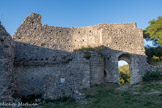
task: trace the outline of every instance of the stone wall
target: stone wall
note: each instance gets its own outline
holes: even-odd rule
[[[132,53],[125,52],[117,50],[113,50],[109,48],[106,47],[105,49],[104,64],[104,73],[106,73],[105,81],[108,82],[118,83],[119,81],[118,63],[119,60],[123,60],[127,62],[129,66],[130,74],[130,84],[134,84],[139,82],[142,81],[142,77],[145,73],[147,68],[148,68],[148,65],[146,61],[146,56],[142,55],[140,55]]]
[[[147,71],[150,71],[157,72],[157,71],[162,73],[162,65],[157,66],[149,65],[148,64]]]
[[[110,24],[101,24],[92,26],[71,28],[55,27],[50,26],[41,24],[41,15],[33,13],[27,17],[17,30],[13,37],[15,44],[15,57],[14,59],[16,81],[17,88],[16,91],[21,95],[38,94],[40,93],[49,98],[54,98],[65,95],[72,96],[74,92],[79,90],[83,88],[88,88],[93,85],[98,84],[105,82],[109,82],[118,83],[119,79],[118,68],[118,62],[120,54],[127,54],[131,55],[130,64],[133,70],[131,74],[132,84],[141,81],[141,76],[140,72],[144,73],[145,69],[139,67],[145,64],[140,65],[140,60],[144,60],[145,56],[143,44],[143,35],[142,30],[136,28],[136,23]],[[85,47],[92,47],[92,48],[101,46],[103,47],[102,52],[105,54],[101,55],[95,51],[74,51],[81,48],[84,46]],[[59,82],[61,81],[66,81],[63,83]],[[86,57],[88,52],[88,57]]]
[[[42,27],[41,20],[41,16],[37,14],[32,13],[32,14],[27,17],[17,30],[18,31],[14,34],[13,39],[18,42],[21,42],[30,44],[42,47],[47,48],[58,50],[67,51],[68,49],[68,51],[72,49],[71,40],[73,38],[71,38],[73,31],[74,30],[69,28],[55,27],[44,25]]]
[[[94,85],[99,84],[104,82],[104,60],[102,56],[98,54],[99,55],[93,54],[92,53],[90,60],[91,58],[90,63],[90,72],[91,76],[90,74],[90,80],[91,86]]]
[[[146,72],[148,68],[148,64],[146,63],[146,59],[143,41],[143,33],[141,29],[137,28],[135,23],[111,24],[101,24],[92,26],[82,27],[75,27],[69,28],[59,27],[55,27],[41,24],[41,15],[33,13],[27,17],[17,30],[12,39],[15,41],[14,61],[15,81],[16,86],[15,89],[15,93],[18,95],[43,94],[44,98],[56,98],[64,96],[76,96],[80,89],[87,88],[94,85],[107,82],[119,83],[118,62],[120,60],[124,60],[128,62],[130,69],[130,83],[133,84],[140,82],[142,79],[142,77]],[[101,50],[97,51],[95,47],[101,47]],[[84,50],[85,47],[91,50]],[[152,67],[153,69],[156,67]]]
[[[50,26],[41,24],[41,16],[38,14],[32,13],[27,17],[17,30],[18,31],[14,34],[13,39],[17,42],[21,42],[38,46],[51,49],[64,51],[71,52],[82,47],[82,46],[89,47],[87,46],[95,47],[103,45],[114,50],[117,50],[136,54],[145,55],[144,51],[143,42],[143,31],[137,28],[135,23],[111,24],[101,24],[92,26],[82,27],[69,28],[55,27]],[[137,40],[135,41],[132,40]]]
[[[0,100],[4,98],[10,98],[12,94],[12,87],[14,86],[13,83],[13,78],[14,80],[13,75],[14,77],[13,70],[14,54],[14,50],[13,45],[14,47],[14,42],[13,42],[11,37],[6,31],[4,27],[0,24]]]
[[[81,51],[76,51],[70,54],[72,59],[68,62],[64,63],[63,62],[46,64],[41,64],[39,65],[35,62],[30,61],[30,63],[16,64],[15,65],[15,71],[16,79],[15,83],[16,83],[15,93],[16,95],[21,97],[25,95],[25,96],[33,94],[43,94],[44,98],[49,98],[53,99],[64,96],[68,96],[72,97],[82,89],[85,88],[89,88],[91,85],[103,83],[103,70],[104,66],[103,57],[102,57],[95,52],[87,52],[90,54],[90,58],[86,58],[85,52]]]
[[[98,28],[102,29],[102,44],[107,47],[113,50],[115,50],[125,52],[141,55],[145,55],[145,51],[143,41],[143,33],[141,29],[137,28],[136,29],[136,24],[134,23],[124,23],[122,24],[102,24],[98,25],[101,26]]]

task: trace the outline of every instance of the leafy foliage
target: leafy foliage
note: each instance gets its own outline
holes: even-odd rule
[[[129,70],[129,66],[128,65],[124,65],[120,67],[119,68],[119,84],[122,84],[130,81],[129,75],[130,77]]]
[[[162,45],[162,17],[158,17],[156,20],[154,19],[150,21],[149,22],[150,25],[144,30],[144,38],[155,40],[159,45]]]
[[[158,57],[159,59],[159,61],[161,61],[162,55],[162,47],[158,46],[160,47],[156,47],[146,48],[146,51],[145,49],[146,53],[145,51],[146,54],[148,58],[148,62],[150,63],[150,61],[151,61],[153,57]]]

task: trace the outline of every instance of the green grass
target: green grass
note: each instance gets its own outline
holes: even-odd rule
[[[82,91],[83,92],[86,94],[86,98],[78,101],[72,101],[68,100],[64,101],[57,101],[57,105],[55,101],[46,103],[43,106],[43,107],[48,108],[161,108],[162,104],[162,85],[161,83],[151,82],[145,82],[140,84],[131,86],[129,85],[128,84],[128,89],[124,90],[119,89],[120,86],[117,84],[111,84],[109,83],[105,84],[97,85],[93,87]],[[152,93],[152,91],[157,91],[160,93]]]

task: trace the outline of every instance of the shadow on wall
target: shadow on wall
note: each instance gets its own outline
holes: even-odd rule
[[[75,91],[76,91],[80,88],[85,88],[86,85],[82,83],[84,78],[82,77],[85,77],[83,72],[89,72],[89,63],[87,59],[80,59],[79,57],[83,56],[80,53],[76,52],[71,53],[69,52],[58,50],[51,49],[37,46],[31,44],[19,42],[15,42],[15,56],[14,61],[16,86],[14,96],[16,97],[20,97],[29,95],[34,94],[43,94],[44,98],[51,98],[53,99],[58,97],[69,96],[73,97]],[[78,55],[78,58],[73,56]]]
[[[41,47],[26,43],[20,42],[16,42],[15,45],[15,59],[14,57],[15,63],[14,61],[15,66],[21,65],[26,66],[37,66],[48,65],[52,64],[50,65],[57,63],[66,63],[71,60],[72,60],[72,53],[67,52],[65,51],[57,50]]]
[[[68,96],[72,97],[77,94],[79,90],[84,88],[88,88],[93,85],[102,83],[107,82],[118,83],[119,81],[118,64],[118,60],[125,60],[129,63],[130,69],[130,83],[133,84],[140,82],[142,80],[142,76],[147,72],[145,71],[151,69],[146,62],[146,56],[129,53],[115,50],[109,48],[104,46],[100,46],[100,48],[95,48],[83,49],[77,50],[73,52],[69,52],[58,50],[41,47],[26,43],[20,42],[15,42],[15,56],[14,60],[15,72],[15,77],[16,83],[15,94],[18,96],[34,94],[43,94],[44,98],[50,98],[52,99],[64,96]],[[88,53],[89,57],[86,57]]]

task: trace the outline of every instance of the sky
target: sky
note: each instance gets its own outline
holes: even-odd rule
[[[25,17],[26,17],[33,12],[36,13],[40,14],[42,17],[42,24],[47,24],[50,26],[73,27],[84,26],[94,25],[102,23],[121,23],[136,22],[138,28],[144,29],[148,26],[149,26],[148,22],[153,19],[155,19],[159,16],[162,16],[162,0],[0,0],[0,20],[5,27],[8,32],[13,36],[14,32],[16,32],[16,30],[22,23]],[[147,43],[145,39],[144,41],[145,45],[147,44],[151,45],[151,41]]]
[[[94,25],[102,23],[119,23],[136,22],[138,28],[144,29],[149,25],[148,21],[155,19],[159,16],[161,16],[162,8],[162,0],[0,0],[0,19],[2,23],[6,28],[7,30],[11,35],[12,36],[16,30],[22,23],[25,17],[26,17],[33,12],[36,13],[40,14],[42,17],[42,24],[47,24],[51,26],[72,27],[81,26],[85,26]]]

